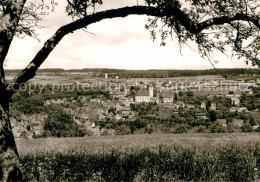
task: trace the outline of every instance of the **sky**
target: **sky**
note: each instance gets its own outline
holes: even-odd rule
[[[58,45],[44,62],[40,68],[55,68],[72,69],[95,68],[109,68],[137,70],[156,69],[211,69],[213,68],[209,61],[201,58],[198,53],[193,50],[189,47],[183,47],[180,54],[180,48],[177,40],[167,39],[167,46],[160,46],[160,40],[153,41],[150,36],[150,32],[144,28],[147,21],[147,16],[142,16],[132,15],[125,18],[118,18],[106,20],[93,24],[87,27],[88,33],[82,30],[77,31],[64,37]],[[40,42],[35,39],[28,37],[21,39],[15,38],[10,48],[5,65],[5,69],[22,69],[26,67],[43,45],[45,41],[51,37],[59,27],[71,22],[71,18],[66,15],[64,1],[60,1],[54,12],[44,18],[42,24],[46,27],[38,31]],[[211,60],[217,60],[216,68],[252,68],[241,61],[232,59],[219,53],[215,53]],[[97,11],[102,11],[113,8],[118,8],[128,6],[133,6],[137,4],[137,0],[126,0],[122,1],[114,0],[105,0],[102,6],[97,7]],[[139,5],[142,4],[139,0]]]

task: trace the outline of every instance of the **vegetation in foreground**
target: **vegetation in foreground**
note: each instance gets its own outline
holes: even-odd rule
[[[73,151],[66,153],[49,153],[34,155],[27,155],[22,157],[21,161],[24,174],[24,181],[141,181],[165,181],[180,180],[189,181],[193,180],[198,181],[251,181],[260,179],[260,145],[251,143],[243,146],[234,144],[210,148],[205,145],[199,148],[184,148],[180,146],[174,146],[168,147],[162,146],[155,148],[146,148],[138,150],[128,150],[124,151],[114,150],[107,152],[103,151],[98,153],[77,152]]]

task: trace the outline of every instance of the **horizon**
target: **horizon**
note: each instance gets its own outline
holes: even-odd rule
[[[241,67],[239,68],[216,68],[198,69],[131,69],[109,68],[96,68],[98,67],[92,68],[78,68],[66,69],[59,67],[55,68],[51,67],[49,68],[40,68],[36,71],[41,70],[61,70],[68,71],[89,69],[104,70],[116,70],[133,71],[196,71],[213,70],[224,70],[222,69],[233,70],[241,69],[250,70],[260,70],[260,68],[254,68],[256,67],[248,68]],[[10,71],[23,70],[23,68],[19,69],[14,68],[12,69],[5,69],[5,71]]]

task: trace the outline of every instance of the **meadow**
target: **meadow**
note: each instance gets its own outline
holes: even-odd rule
[[[30,140],[22,139],[16,140],[21,158],[25,181],[172,181],[176,180],[187,181],[252,181],[260,179],[260,134],[233,134],[178,134],[136,135],[112,136],[75,138],[45,138]]]

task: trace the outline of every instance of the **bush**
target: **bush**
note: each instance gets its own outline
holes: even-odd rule
[[[182,125],[182,126],[177,127],[174,132],[175,134],[186,133],[187,133],[187,129],[186,126]]]
[[[248,132],[252,132],[253,130],[253,128],[249,122],[248,122],[244,124],[241,128],[242,131],[248,133]]]
[[[52,112],[44,123],[44,131],[43,135],[46,136],[65,137],[80,137],[85,135],[85,134],[73,120],[72,116],[67,114],[63,113],[63,111],[57,110]]]
[[[198,126],[200,127],[195,131],[198,133],[205,133],[205,127],[202,126]]]
[[[143,121],[139,119],[133,121],[131,121],[128,123],[130,130],[131,134],[133,134],[136,129],[138,129],[146,127],[146,123]]]
[[[124,125],[121,125],[117,127],[115,131],[115,135],[123,135],[130,134],[130,130],[128,126]]]
[[[227,129],[226,128],[221,125],[223,124],[216,122],[218,123],[215,123],[211,126],[210,131],[212,133],[223,133],[227,132]]]

